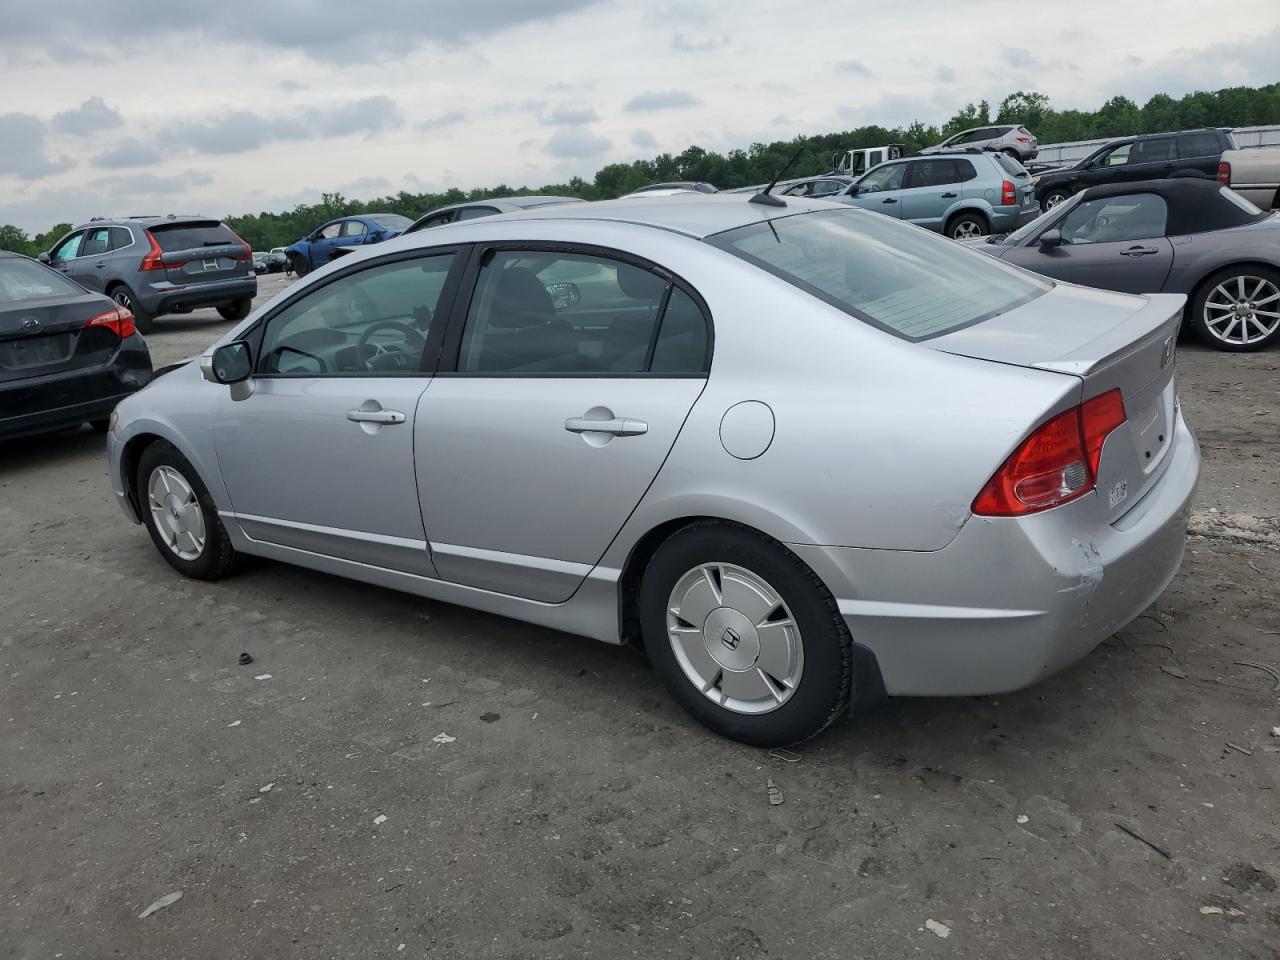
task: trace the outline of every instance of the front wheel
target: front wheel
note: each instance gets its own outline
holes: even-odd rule
[[[289,268],[292,273],[299,277],[303,277],[312,270],[309,260],[305,257],[299,254],[291,254],[289,261]]]
[[[239,558],[221,521],[211,497],[191,463],[168,441],[156,441],[144,450],[139,462],[136,485],[143,520],[156,547],[164,559],[176,570],[186,576],[206,580],[220,579],[232,573],[238,564]]]
[[[982,215],[965,213],[954,217],[947,225],[947,236],[956,240],[962,240],[976,238],[990,233],[990,227]]]
[[[112,288],[110,293],[112,300],[132,313],[136,329],[143,334],[151,333],[154,329],[154,317],[139,304],[133,292],[128,286],[122,284]]]
[[[251,311],[252,305],[252,299],[246,298],[225,304],[219,305],[217,309],[220,315],[226,320],[237,321],[245,319]]]
[[[1256,351],[1280,340],[1280,272],[1264,266],[1247,265],[1227,268],[1212,275],[1203,283],[1188,306],[1192,326],[1202,341],[1217,349],[1230,352]]]
[[[640,597],[641,626],[646,648],[657,674],[677,702],[694,718],[723,736],[761,747],[796,743],[817,735],[848,709],[853,693],[853,644],[833,598],[813,572],[784,546],[758,533],[733,524],[707,520],[680,530],[660,546],[643,574]]]
[[[1042,198],[1041,203],[1042,211],[1046,212],[1054,208],[1069,199],[1070,195],[1066,190],[1060,189],[1055,189],[1047,192]]]

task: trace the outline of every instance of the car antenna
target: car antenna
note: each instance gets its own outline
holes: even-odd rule
[[[779,180],[800,156],[804,149],[802,145],[783,166],[764,190],[752,196],[748,202],[777,207],[786,207],[786,202],[779,198],[770,195],[771,190],[775,187]]]

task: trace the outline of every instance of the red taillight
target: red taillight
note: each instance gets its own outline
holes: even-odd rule
[[[1016,141],[1023,143],[1027,143],[1031,142],[1031,138],[1023,136],[1018,136]]]
[[[163,270],[170,266],[163,262],[163,251],[150,231],[143,231],[150,245],[150,250],[141,261],[139,270],[146,271]]]
[[[1005,462],[974,500],[972,509],[975,514],[990,516],[1014,516],[1030,514],[1066,503],[1091,491],[1095,487],[1102,446],[1107,436],[1126,421],[1121,391],[1113,389],[1053,418],[1034,431]]]
[[[119,338],[124,339],[130,336],[136,331],[136,327],[133,315],[129,310],[123,307],[118,307],[112,310],[91,317],[84,324],[84,328],[99,327],[104,327],[113,331]]]
[[[249,244],[228,228],[228,229],[239,243],[243,244],[245,249],[243,254],[233,256],[232,259],[236,261],[247,261],[252,260],[252,249]]]
[[[1018,203],[1016,186],[1010,181],[1004,180],[1001,185],[1001,205],[1017,205]]]
[[[1217,181],[1224,186],[1230,186],[1231,182],[1231,165],[1227,162],[1223,161],[1219,163],[1217,175]]]

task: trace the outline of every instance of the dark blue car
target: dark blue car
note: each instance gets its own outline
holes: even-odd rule
[[[290,270],[301,276],[328,263],[332,258],[343,255],[339,248],[377,243],[400,235],[412,222],[409,218],[391,213],[374,213],[344,217],[330,221],[286,249]]]

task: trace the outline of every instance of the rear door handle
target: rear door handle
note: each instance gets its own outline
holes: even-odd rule
[[[641,420],[622,418],[616,418],[608,420],[591,420],[581,417],[565,419],[564,426],[566,431],[579,434],[588,433],[605,433],[617,436],[634,436],[646,434],[648,429],[647,423]]]
[[[352,422],[381,424],[386,425],[403,424],[406,420],[406,416],[403,412],[391,410],[372,410],[354,409],[347,412],[347,419]]]
[[[1148,255],[1153,255],[1159,252],[1158,248],[1150,247],[1134,246],[1120,252],[1126,257],[1136,258]]]

